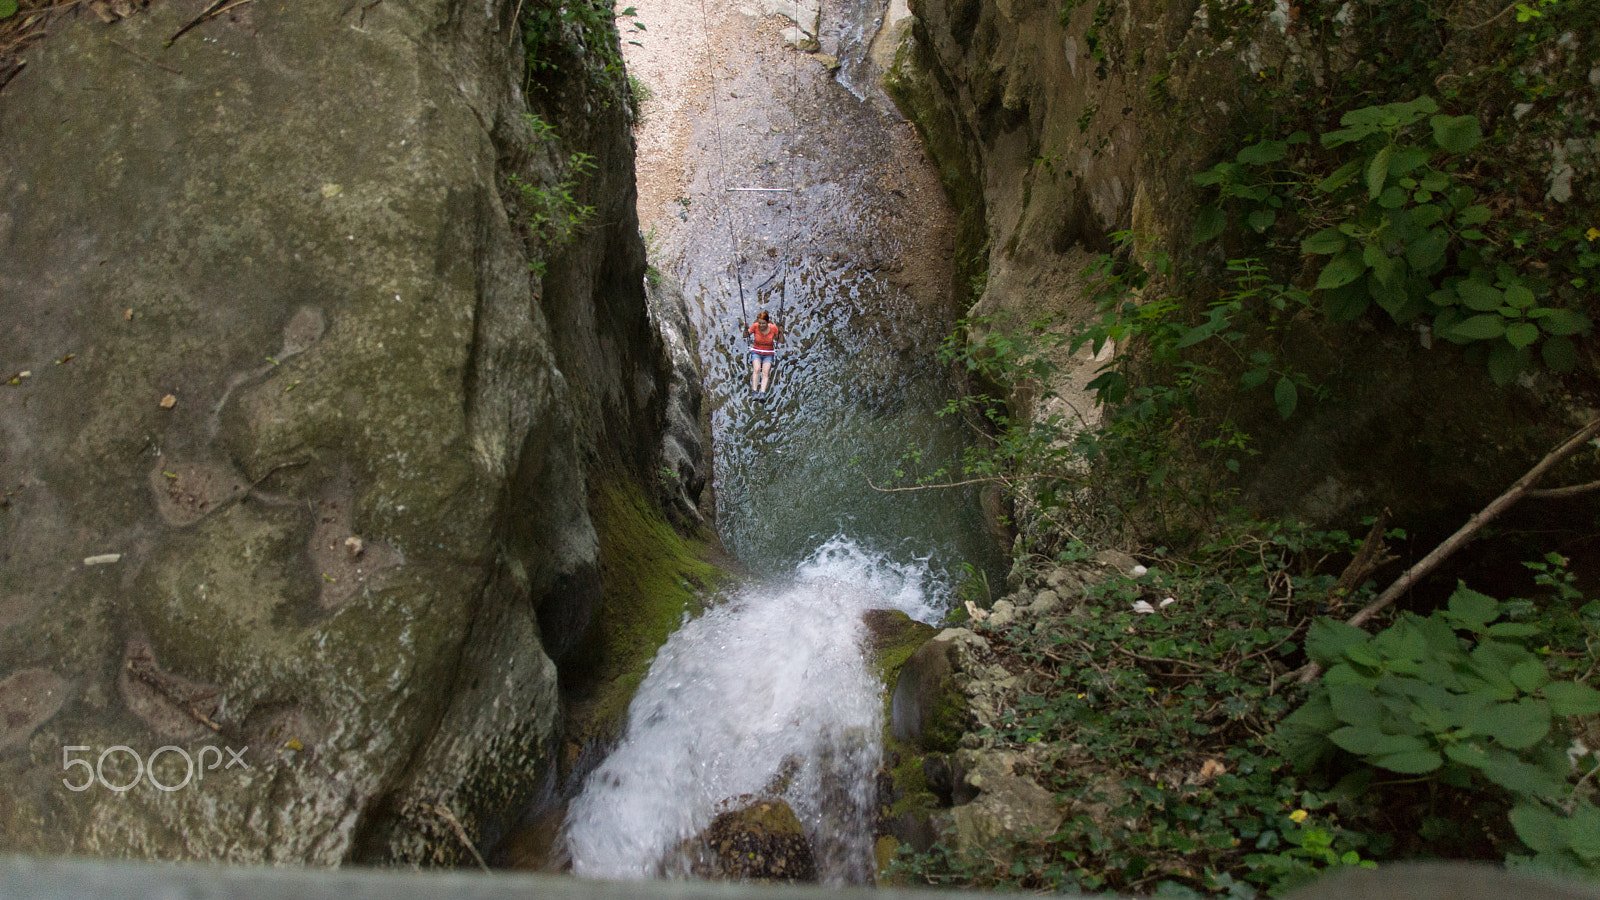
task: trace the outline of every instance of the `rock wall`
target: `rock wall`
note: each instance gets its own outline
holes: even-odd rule
[[[654,490],[672,365],[643,300],[644,249],[635,223],[629,103],[616,84],[569,71],[526,93],[516,2],[248,3],[170,39],[212,3],[172,0],[108,25],[81,10],[56,24],[0,98],[0,369],[0,707],[0,850],[333,865],[351,859],[450,863],[467,857],[462,838],[489,845],[542,777],[560,727],[556,665],[591,625],[599,594],[598,541],[587,503],[593,479],[625,479]],[[569,189],[590,212],[565,241],[541,232],[525,186]],[[693,458],[678,446],[670,458],[694,483]],[[572,153],[590,156],[594,170],[573,176]],[[179,789],[186,773],[185,755],[207,765]]]
[[[1137,234],[1136,254],[1171,253],[1176,271],[1223,267],[1222,250],[1195,250],[1189,240],[1199,199],[1189,178],[1261,136],[1261,112],[1276,103],[1305,105],[1313,98],[1286,96],[1286,85],[1328,77],[1329,66],[1358,76],[1359,48],[1297,26],[1293,6],[1267,14],[1237,4],[1140,0],[912,0],[887,86],[921,131],[960,217],[957,289],[969,293],[972,317],[988,317],[973,332],[1051,317],[1058,332],[1068,332],[1094,312],[1082,272],[1094,256],[1111,250],[1114,231]],[[1308,370],[1332,372],[1333,396],[1280,423],[1267,391],[1230,400],[1231,415],[1263,453],[1245,462],[1243,496],[1261,510],[1345,525],[1389,505],[1402,520],[1450,529],[1506,487],[1592,413],[1579,390],[1538,377],[1497,390],[1476,365],[1437,340],[1430,351],[1413,332],[1374,321],[1305,331],[1289,350]],[[1081,413],[1093,407],[1082,387],[1101,361],[1066,357],[1057,391]],[[1011,401],[1041,419],[1053,413],[1075,414],[1062,401],[1039,406],[1017,393]],[[1179,296],[1198,320],[1208,297]],[[1552,188],[1547,204],[1578,202]],[[1182,291],[1169,280],[1151,285],[1150,291]],[[1592,183],[1592,164],[1575,182]],[[1568,34],[1551,53],[1575,44]],[[1592,385],[1593,359],[1582,383]]]

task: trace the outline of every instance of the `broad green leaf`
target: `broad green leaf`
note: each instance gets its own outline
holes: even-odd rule
[[[1535,745],[1549,734],[1551,725],[1550,709],[1544,701],[1529,699],[1511,703],[1497,704],[1484,710],[1473,723],[1474,731],[1492,737],[1501,745],[1513,750],[1521,750]]]
[[[1412,299],[1403,280],[1393,279],[1387,282],[1380,278],[1376,270],[1367,278],[1367,286],[1370,294],[1390,315],[1395,321],[1403,323],[1410,318]]]
[[[1487,223],[1491,217],[1491,213],[1488,207],[1483,205],[1473,205],[1462,211],[1457,220],[1460,226],[1473,226]]]
[[[1388,175],[1388,167],[1393,145],[1386,145],[1376,153],[1367,166],[1365,177],[1370,200],[1376,200],[1382,192]]]
[[[1538,627],[1524,623],[1510,622],[1500,622],[1489,627],[1485,633],[1488,637],[1507,638],[1522,638],[1534,636],[1541,633]]]
[[[1355,248],[1349,248],[1331,260],[1320,272],[1316,286],[1320,291],[1340,287],[1356,280],[1366,270],[1366,264],[1362,261],[1361,252]]]
[[[1348,725],[1332,732],[1327,736],[1336,745],[1352,753],[1363,756],[1375,754],[1388,754],[1424,750],[1428,749],[1427,743],[1420,738],[1407,735],[1389,735],[1368,726]]]
[[[1372,727],[1376,727],[1382,716],[1382,708],[1380,702],[1373,694],[1370,688],[1357,684],[1327,684],[1329,701],[1335,715],[1344,723]]]
[[[1534,343],[1539,338],[1539,328],[1531,322],[1518,322],[1508,325],[1505,329],[1505,336],[1512,346],[1521,349]]]
[[[16,15],[19,9],[19,5],[18,0],[0,0],[0,20],[6,19]]]
[[[1409,619],[1402,619],[1378,634],[1371,642],[1374,649],[1392,662],[1400,660],[1419,661],[1427,652],[1428,648],[1425,636]],[[1400,680],[1399,690],[1410,694],[1407,688],[1412,686],[1408,680]],[[1432,691],[1432,686],[1423,686]]]
[[[1523,803],[1518,805],[1509,813],[1509,818],[1518,838],[1528,847],[1538,853],[1553,853],[1565,848],[1567,843],[1561,829],[1562,818],[1538,803]]]
[[[1227,324],[1226,320],[1216,320],[1206,322],[1187,330],[1174,346],[1179,349],[1194,345],[1213,336]]]
[[[1587,802],[1577,806],[1570,818],[1563,820],[1559,827],[1568,844],[1570,850],[1592,866],[1600,857],[1600,809]]]
[[[1541,345],[1541,354],[1547,366],[1552,370],[1558,372],[1570,372],[1575,368],[1578,358],[1576,346],[1570,338],[1562,336],[1550,336]]]
[[[1200,209],[1196,219],[1193,236],[1193,242],[1197,244],[1210,240],[1218,236],[1226,226],[1227,220],[1226,213],[1215,205],[1208,204]]]
[[[1318,190],[1324,192],[1331,192],[1347,184],[1360,172],[1362,162],[1358,159],[1349,162],[1340,167],[1316,185]],[[1326,143],[1326,136],[1324,136],[1324,145],[1330,147],[1335,145]]]
[[[1388,210],[1397,210],[1407,202],[1407,192],[1393,184],[1383,189],[1378,199],[1379,206]]]
[[[1556,777],[1521,759],[1509,750],[1497,747],[1489,750],[1490,760],[1478,768],[1493,782],[1515,793],[1550,798],[1564,798],[1567,793],[1567,786],[1562,778]]]
[[[1505,318],[1497,314],[1483,314],[1470,317],[1455,326],[1452,330],[1452,335],[1469,340],[1485,340],[1495,338],[1505,334]]]
[[[1481,126],[1476,116],[1469,115],[1456,117],[1435,115],[1430,121],[1436,143],[1445,150],[1454,153],[1466,153],[1482,142]]]
[[[1249,165],[1264,165],[1280,161],[1286,158],[1288,141],[1264,141],[1240,150],[1236,157],[1238,162]]]
[[[1550,682],[1550,676],[1544,664],[1537,660],[1524,660],[1511,667],[1509,675],[1513,683],[1520,689],[1529,693],[1533,693]],[[1551,710],[1554,711],[1554,703]]]
[[[1413,171],[1426,162],[1430,154],[1420,147],[1400,147],[1390,158],[1388,169],[1390,177],[1397,177],[1405,175]],[[1416,187],[1414,181],[1411,187]]]
[[[1456,284],[1455,289],[1465,305],[1472,309],[1482,312],[1497,310],[1503,303],[1503,296],[1499,290],[1476,278],[1469,278]]]
[[[1443,762],[1438,752],[1431,750],[1418,750],[1369,757],[1371,763],[1380,767],[1405,774],[1422,774],[1439,768]]]
[[[1445,755],[1455,762],[1475,768],[1480,768],[1490,763],[1491,759],[1490,755],[1483,747],[1476,743],[1456,743],[1448,745],[1444,748]]]
[[[1256,368],[1247,371],[1241,375],[1239,382],[1241,389],[1249,390],[1260,386],[1270,377],[1271,371],[1266,368]]]
[[[1292,380],[1288,376],[1284,376],[1279,379],[1274,389],[1274,401],[1281,418],[1286,419],[1291,417],[1295,411],[1298,400],[1297,388]]]
[[[1350,322],[1361,316],[1369,306],[1371,298],[1364,283],[1357,281],[1323,293],[1324,310],[1331,320],[1337,322]]]
[[[1302,240],[1301,245],[1301,252],[1308,255],[1313,254],[1329,255],[1335,254],[1344,249],[1347,243],[1346,237],[1335,227],[1328,227]]]
[[[1504,297],[1507,305],[1519,310],[1531,309],[1535,302],[1535,296],[1532,290],[1519,283],[1515,283],[1507,286],[1504,291]]]
[[[1527,352],[1518,350],[1507,343],[1498,343],[1492,348],[1488,361],[1488,369],[1492,379],[1499,386],[1509,385],[1526,367],[1532,356]]]
[[[1373,669],[1381,668],[1382,660],[1373,648],[1366,643],[1353,644],[1345,648],[1345,657],[1350,661],[1358,665]]]
[[[1329,667],[1323,678],[1324,681],[1330,689],[1336,686],[1358,687],[1365,691],[1370,692],[1375,686],[1379,680],[1378,676],[1369,674],[1347,662],[1340,662]]]
[[[1247,218],[1247,224],[1259,233],[1263,233],[1272,226],[1276,219],[1276,210],[1270,209],[1258,209],[1251,212]]]
[[[1470,589],[1458,581],[1458,586],[1449,599],[1446,616],[1460,627],[1475,629],[1499,617],[1501,604],[1493,598]]]
[[[1128,389],[1128,383],[1126,377],[1112,370],[1101,374],[1087,384],[1086,389],[1096,392],[1104,401],[1114,405],[1119,404],[1125,399]]]
[[[1374,133],[1374,129],[1367,127],[1353,127],[1325,133],[1320,136],[1320,143],[1326,148],[1334,148],[1349,143],[1361,140]]]
[[[1443,210],[1435,204],[1424,204],[1414,208],[1412,212],[1414,220],[1419,227],[1428,228],[1440,222],[1443,216]]]
[[[1541,316],[1537,317],[1540,328],[1550,335],[1570,335],[1587,331],[1590,324],[1588,318],[1581,313],[1567,309],[1557,309],[1553,308]]]
[[[1420,239],[1406,248],[1406,260],[1414,270],[1425,273],[1433,271],[1444,258],[1449,242],[1449,234],[1444,228],[1433,228]]]
[[[1550,705],[1551,712],[1557,716],[1590,715],[1600,712],[1600,691],[1586,685],[1568,681],[1558,681],[1544,685],[1542,693]]]
[[[1387,286],[1392,286],[1403,280],[1407,274],[1405,263],[1401,257],[1390,257],[1380,251],[1374,259],[1367,260],[1372,269],[1373,275],[1382,283]]]

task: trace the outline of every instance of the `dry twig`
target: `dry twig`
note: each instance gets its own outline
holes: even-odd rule
[[[155,60],[117,41],[108,39],[108,43],[151,65],[173,74],[182,75],[182,71],[174,67]]]
[[[448,808],[442,804],[430,804],[424,803],[421,808],[446,822],[451,828],[460,841],[466,846],[478,864],[485,872],[490,871],[488,866],[459,821]]]
[[[252,0],[216,0],[198,16],[191,20],[177,31],[165,42],[164,47],[170,47],[182,36],[190,30],[211,19],[246,3]]]
[[[1531,491],[1535,484],[1552,468],[1575,452],[1600,433],[1600,418],[1596,418],[1545,457],[1509,488],[1482,510],[1472,516],[1467,523],[1404,573],[1374,601],[1351,617],[1347,623],[1358,627],[1394,602],[1401,595],[1474,537],[1478,531]],[[1306,664],[1298,680],[1301,684],[1308,683],[1321,674],[1321,666],[1314,662]]]

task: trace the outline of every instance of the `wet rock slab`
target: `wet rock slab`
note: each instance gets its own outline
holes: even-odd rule
[[[719,814],[703,832],[686,844],[685,851],[690,861],[690,872],[699,877],[716,880],[764,881],[799,883],[816,881],[817,874],[812,850],[792,809],[783,800],[742,797],[729,802],[736,807]]]

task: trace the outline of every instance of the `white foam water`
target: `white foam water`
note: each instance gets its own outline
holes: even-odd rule
[[[796,813],[816,854],[819,879],[832,885],[871,881],[874,775],[881,755],[882,691],[863,652],[864,611],[896,608],[922,621],[936,620],[945,585],[923,562],[898,563],[839,537],[825,543],[784,583],[747,588],[682,626],[660,650],[631,705],[625,737],[590,775],[568,811],[564,836],[576,875],[601,878],[643,879],[676,872],[676,848],[708,826],[725,800],[774,788]]]

